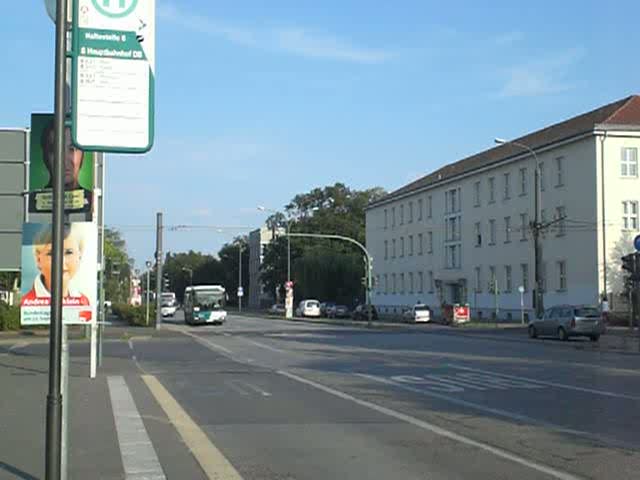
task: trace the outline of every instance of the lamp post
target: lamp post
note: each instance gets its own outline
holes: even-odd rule
[[[525,289],[522,285],[518,287],[518,290],[520,294],[521,312],[521,322],[524,326],[525,322],[524,307],[524,295]]]
[[[146,265],[147,269],[146,290],[146,314],[145,318],[147,327],[149,325],[150,307],[150,274],[152,265],[152,261],[146,261],[145,265]]]
[[[533,156],[536,165],[534,179],[534,206],[535,214],[534,221],[530,223],[532,231],[534,243],[534,278],[535,288],[533,297],[535,306],[536,317],[541,318],[544,311],[544,303],[542,281],[542,258],[543,254],[541,240],[541,232],[543,228],[541,221],[541,208],[542,204],[541,191],[541,176],[539,159],[535,151],[527,145],[518,141],[511,141],[499,138],[495,138],[494,143],[501,145],[511,144],[527,151]]]

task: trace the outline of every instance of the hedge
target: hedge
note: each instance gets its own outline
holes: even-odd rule
[[[19,307],[7,305],[6,303],[0,301],[0,331],[11,330],[20,330],[20,311]]]
[[[144,327],[149,326],[153,326],[155,317],[155,306],[151,305],[149,315],[149,325],[146,324],[146,306],[134,306],[124,303],[119,303],[117,304],[113,304],[111,308],[112,313],[122,320],[133,326],[139,326]]]

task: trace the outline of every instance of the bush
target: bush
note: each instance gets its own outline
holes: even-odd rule
[[[146,306],[134,306],[127,304],[120,303],[118,304],[113,304],[111,309],[113,314],[130,325],[133,326],[140,326],[144,327],[154,325],[155,311],[154,306],[150,306],[149,325],[146,324]]]
[[[0,301],[0,331],[9,330],[19,330],[21,325],[20,324],[20,311],[19,307],[7,305],[6,303]]]

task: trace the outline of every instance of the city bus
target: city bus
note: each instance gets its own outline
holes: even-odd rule
[[[201,285],[197,286],[190,286],[185,289],[183,306],[185,322],[187,324],[221,324],[226,321],[227,313],[225,310],[226,301],[228,297],[224,287],[219,285]]]

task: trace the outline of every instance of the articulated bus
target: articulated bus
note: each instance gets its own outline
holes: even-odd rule
[[[216,324],[221,324],[226,321],[227,313],[225,310],[227,295],[225,288],[219,285],[201,285],[197,286],[189,286],[185,290],[183,310],[186,324],[205,324],[209,323]]]

